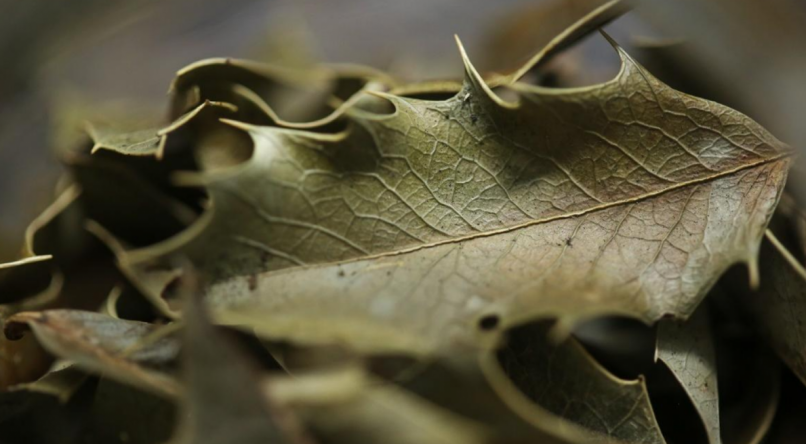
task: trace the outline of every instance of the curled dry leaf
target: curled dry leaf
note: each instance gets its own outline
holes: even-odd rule
[[[360,98],[360,93],[375,84],[393,86],[396,82],[384,73],[371,68],[357,65],[325,65],[304,69],[286,67],[246,60],[228,59],[204,59],[179,70],[169,90],[173,94],[171,115],[176,116],[202,101],[213,100],[232,103],[250,111],[246,122],[256,123],[269,122],[282,127],[297,128],[313,128],[326,125],[341,117]]]
[[[677,379],[692,402],[703,423],[710,444],[718,444],[722,442],[720,434],[720,419],[715,352],[709,322],[707,307],[702,307],[686,322],[661,321],[658,327],[656,355],[655,359],[663,362]]]
[[[777,238],[768,230],[761,254],[761,285],[757,292],[749,294],[745,298],[750,308],[750,312],[763,335],[769,340],[776,351],[798,377],[806,384],[806,274],[804,268]]]
[[[509,341],[499,354],[502,366],[508,375],[523,393],[536,403],[559,416],[581,425],[587,429],[621,442],[666,443],[654,416],[643,377],[633,381],[623,380],[613,375],[593,359],[574,338],[568,338],[560,344],[554,345],[549,336],[550,324],[536,323],[519,327],[510,333]]]
[[[97,374],[102,374],[160,395],[172,397],[177,395],[178,387],[173,378],[165,374],[141,365],[164,366],[176,358],[179,345],[175,338],[159,337],[155,342],[139,345],[143,340],[159,331],[160,327],[152,324],[117,319],[97,313],[75,310],[50,310],[42,312],[21,312],[6,320],[4,327],[6,338],[19,339],[28,328],[35,334],[42,346],[55,356],[74,362],[76,366]]]
[[[200,114],[204,113],[211,108],[217,108],[223,113],[234,113],[239,109],[234,105],[223,102],[205,101],[163,128],[158,127],[137,129],[127,129],[115,128],[108,126],[88,123],[87,132],[94,143],[90,153],[94,153],[100,150],[108,150],[122,154],[136,156],[152,156],[159,159],[163,157],[170,137],[173,133],[181,131],[185,126]]]

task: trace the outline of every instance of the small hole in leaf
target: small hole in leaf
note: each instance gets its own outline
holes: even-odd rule
[[[178,296],[179,287],[181,282],[181,278],[179,276],[175,276],[168,284],[166,284],[161,293],[162,299],[169,301],[177,298]]]
[[[485,330],[492,330],[496,328],[500,323],[500,319],[498,315],[494,314],[490,314],[485,316],[480,319],[478,324],[480,329]]]

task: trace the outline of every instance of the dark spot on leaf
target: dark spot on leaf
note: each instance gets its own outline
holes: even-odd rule
[[[340,277],[344,277],[345,275],[345,274],[344,270],[340,269],[339,269],[337,273],[338,276]]]
[[[480,329],[487,331],[495,329],[500,323],[500,319],[498,315],[494,314],[484,315],[479,321],[478,324]]]
[[[478,116],[474,115],[476,114],[471,114],[470,119],[471,119],[471,123],[475,124],[478,120]]]

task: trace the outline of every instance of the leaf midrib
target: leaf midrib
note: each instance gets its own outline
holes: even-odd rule
[[[510,226],[488,231],[474,233],[450,239],[421,244],[397,250],[350,258],[342,260],[290,267],[277,270],[271,270],[259,273],[263,276],[293,272],[302,269],[324,268],[333,266],[406,254],[429,248],[433,248],[444,245],[463,242],[479,238],[490,237],[522,229],[527,227],[581,216],[594,212],[618,206],[642,201],[690,186],[708,182],[737,173],[741,171],[773,163],[793,156],[793,152],[784,152],[773,156],[712,174],[708,176],[689,180],[671,185],[665,188],[645,193],[638,196],[601,204],[584,209],[544,218],[536,219]],[[246,276],[237,276],[232,279],[244,278]]]

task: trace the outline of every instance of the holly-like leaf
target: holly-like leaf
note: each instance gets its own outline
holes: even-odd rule
[[[550,324],[539,323],[518,327],[513,331],[505,348],[498,354],[502,366],[513,381],[531,400],[555,414],[600,434],[621,442],[632,443],[666,443],[655,419],[643,378],[633,381],[620,379],[598,364],[574,338],[568,338],[560,344],[553,344],[549,336]]]
[[[718,444],[722,442],[721,437],[719,405],[716,366],[716,359],[707,310],[703,306],[685,323],[666,321],[660,323],[658,329],[656,358],[665,364],[679,382],[694,406],[702,421],[711,444]]]
[[[307,68],[295,68],[245,60],[213,58],[196,62],[180,70],[171,85],[172,101],[172,116],[178,116],[205,101],[217,101],[231,103],[237,106],[246,117],[243,121],[254,123],[268,123],[290,128],[313,128],[327,125],[340,117],[357,102],[362,91],[374,89],[373,84],[394,85],[395,81],[385,74],[371,68],[355,65],[324,65]]]
[[[233,113],[239,111],[236,106],[225,102],[205,101],[182,115],[165,127],[152,127],[123,129],[119,127],[113,127],[108,124],[103,125],[88,123],[87,131],[93,142],[92,153],[101,150],[108,150],[122,154],[136,156],[153,156],[159,159],[163,157],[168,140],[172,133],[179,131],[201,114],[212,108],[216,108],[221,112]]]
[[[595,314],[622,313],[652,322],[667,314],[687,317],[723,271],[738,261],[754,265],[759,241],[786,178],[789,150],[755,123],[736,111],[668,89],[618,48],[624,67],[613,81],[585,88],[557,90],[515,84],[520,103],[506,103],[488,89],[465,57],[466,77],[464,90],[446,101],[429,101],[384,95],[396,108],[391,116],[352,110],[350,128],[335,135],[239,124],[254,140],[254,153],[249,161],[216,174],[187,173],[182,182],[208,187],[212,208],[188,230],[161,244],[124,254],[121,260],[145,290],[159,296],[170,283],[170,256],[187,254],[213,283],[207,294],[215,309],[264,328],[267,335],[323,340],[346,337],[356,347],[423,352],[459,342],[479,343],[487,318],[493,326],[511,326],[540,314],[559,316],[564,323]]]

